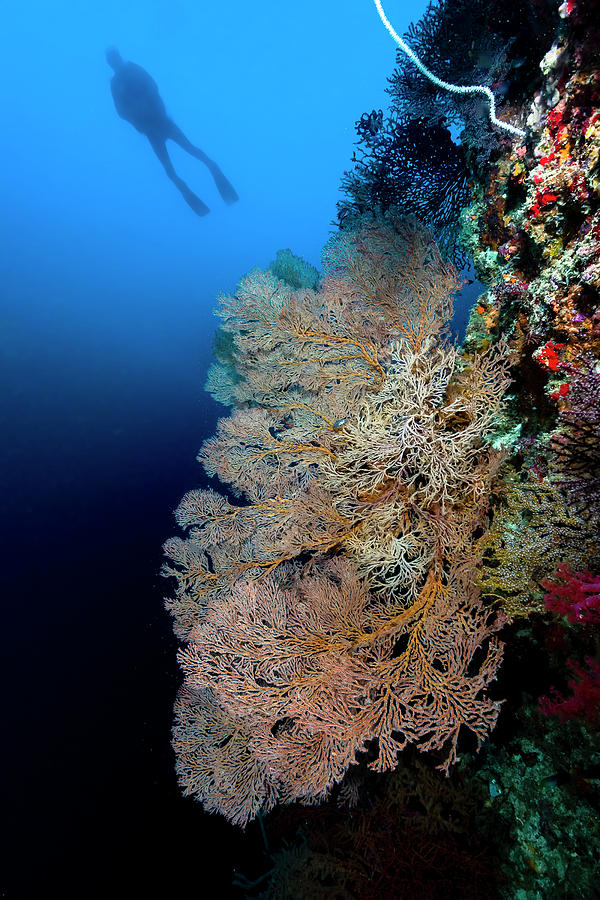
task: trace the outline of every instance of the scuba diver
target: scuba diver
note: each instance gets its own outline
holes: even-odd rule
[[[176,173],[166,147],[166,140],[171,139],[191,155],[203,162],[211,173],[222,198],[227,205],[236,202],[239,198],[234,188],[220,170],[219,166],[200,149],[192,144],[168,115],[154,79],[140,66],[131,62],[125,62],[116,48],[112,47],[106,51],[106,59],[115,73],[111,80],[110,87],[118,115],[129,122],[141,133],[146,135],[155,153],[165,170],[168,177],[176,186],[189,206],[201,217],[211,211]]]

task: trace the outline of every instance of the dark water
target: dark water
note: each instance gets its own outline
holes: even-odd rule
[[[2,655],[5,666],[2,865],[0,895],[10,898],[161,896],[229,896],[232,868],[261,849],[254,831],[243,841],[240,833],[178,794],[170,745],[171,709],[178,682],[175,641],[162,602],[168,586],[159,576],[162,543],[174,530],[171,512],[184,492],[201,482],[195,454],[222,412],[202,390],[215,323],[211,312],[217,290],[229,290],[253,264],[265,265],[286,245],[315,264],[335,214],[339,179],[351,156],[354,122],[365,109],[380,104],[394,53],[368,2],[345,3],[342,18],[312,0],[298,11],[275,4],[229,3],[226,13],[188,1],[105,3],[86,14],[84,4],[39,1],[3,5],[0,94],[3,108],[0,249],[2,408]],[[151,71],[180,126],[216,158],[241,195],[239,205],[226,209],[201,163],[174,152],[177,167],[214,211],[198,220],[169,183],[143,137],[115,115],[103,49],[110,43]],[[350,46],[360,38],[359,68]]]

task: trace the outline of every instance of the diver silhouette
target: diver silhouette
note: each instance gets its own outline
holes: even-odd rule
[[[130,123],[141,133],[146,135],[155,153],[169,177],[190,207],[201,217],[211,211],[176,173],[167,150],[166,141],[171,139],[191,155],[203,162],[211,173],[222,198],[227,205],[236,202],[239,198],[234,188],[223,174],[218,165],[199,148],[193,145],[168,115],[154,79],[140,66],[131,62],[125,62],[116,48],[112,47],[106,51],[106,59],[115,73],[110,84],[112,95],[118,115]]]

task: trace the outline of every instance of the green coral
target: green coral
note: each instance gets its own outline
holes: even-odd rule
[[[289,249],[279,249],[276,254],[276,259],[270,263],[268,267],[273,274],[295,290],[306,288],[317,290],[320,278],[320,272],[307,261],[296,255]]]

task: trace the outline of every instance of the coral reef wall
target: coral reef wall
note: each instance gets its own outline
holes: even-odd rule
[[[462,212],[464,241],[471,249],[477,273],[490,286],[472,311],[465,344],[466,354],[481,352],[503,335],[515,353],[514,377],[497,440],[511,455],[505,476],[506,498],[497,510],[492,534],[488,535],[483,580],[491,595],[501,599],[511,618],[543,609],[541,580],[565,560],[577,568],[599,561],[598,541],[600,473],[600,373],[597,366],[600,347],[600,171],[600,101],[599,34],[588,3],[561,5],[562,22],[556,39],[540,63],[540,84],[528,108],[526,142],[514,142],[473,187],[474,201]]]
[[[390,82],[393,114],[366,113],[358,124],[359,146],[340,210],[340,227],[323,250],[321,273],[286,250],[264,271],[254,268],[219,305],[220,324],[207,389],[230,410],[198,457],[213,485],[186,494],[175,515],[183,534],[164,545],[177,589],[168,603],[180,641],[184,681],[175,708],[174,745],[182,790],[240,826],[277,806],[352,797],[360,780],[388,770],[392,794],[378,796],[389,821],[415,813],[405,782],[418,774],[423,822],[410,821],[406,838],[439,860],[449,845],[485,878],[489,857],[448,837],[447,823],[429,832],[439,797],[453,793],[433,778],[425,758],[446,774],[456,772],[458,743],[475,750],[492,734],[504,695],[511,733],[505,747],[490,741],[479,764],[466,754],[453,804],[470,799],[461,834],[474,822],[493,850],[505,897],[552,897],[552,882],[588,884],[594,854],[580,854],[560,823],[577,823],[578,841],[591,829],[593,800],[571,797],[595,773],[599,714],[600,404],[600,34],[591,0],[526,3],[518,14],[493,1],[439,0],[406,38],[443,78],[488,84],[498,92],[498,114],[526,129],[525,139],[494,133],[479,104],[442,97],[400,62]],[[288,848],[276,864],[271,896],[282,896],[289,871],[310,890],[317,871],[327,884],[361,883],[363,863],[341,864],[334,851],[326,858],[318,833],[310,848]],[[447,340],[453,295],[460,285],[455,266],[469,254],[485,289],[472,311],[463,347]],[[543,674],[559,675],[537,691],[539,703],[524,694],[536,675],[524,647],[533,648]],[[379,831],[355,823],[342,839],[358,853]],[[567,734],[579,734],[578,773],[565,776]],[[501,627],[510,663],[501,694],[492,685],[501,671]],[[553,824],[538,841],[533,831],[551,810]],[[478,22],[485,37],[476,48],[469,22]],[[518,767],[533,759],[537,769],[521,780]],[[449,126],[463,128],[460,145],[451,138]],[[381,878],[394,849],[386,844]]]

